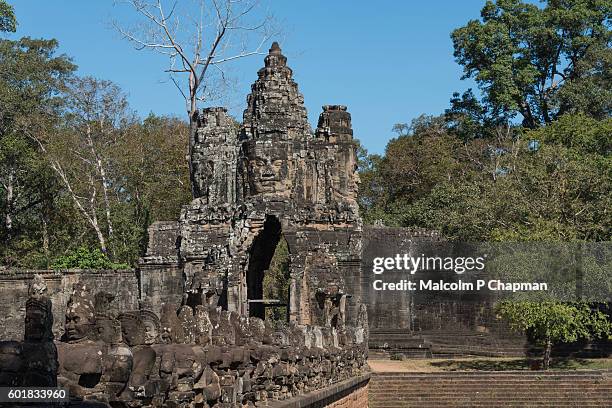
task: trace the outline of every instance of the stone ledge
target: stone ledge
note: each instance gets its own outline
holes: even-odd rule
[[[21,280],[25,280],[30,281],[35,274],[39,274],[45,279],[59,279],[63,276],[71,276],[69,275],[81,276],[85,275],[90,276],[111,275],[132,274],[136,273],[136,268],[122,269],[80,269],[76,268],[72,269],[59,269],[55,270],[47,269],[11,269],[0,269],[0,280],[6,280],[10,281]]]
[[[281,408],[303,408],[315,406],[326,406],[350,394],[356,390],[367,385],[370,381],[371,373],[369,372],[331,385],[323,389],[314,391],[309,393],[285,400],[270,400],[255,404],[260,407]]]

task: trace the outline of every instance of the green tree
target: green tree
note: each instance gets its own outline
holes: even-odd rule
[[[452,36],[456,61],[464,67],[464,78],[474,78],[484,94],[484,102],[491,111],[510,116],[520,113],[524,126],[530,128],[550,123],[556,118],[566,113],[583,112],[596,118],[607,117],[611,111],[612,92],[609,85],[612,59],[610,21],[612,14],[612,6],[608,0],[550,0],[542,7],[518,0],[487,1],[481,12],[481,20],[470,20],[466,26],[454,30]]]
[[[375,154],[369,154],[365,148],[358,141],[357,158],[357,168],[360,178],[358,201],[362,217],[370,222],[380,218],[375,215],[376,211],[375,207],[380,199],[380,195],[384,188],[382,185],[383,180],[380,179],[380,175],[378,170],[382,156]]]
[[[527,333],[540,345],[544,347],[543,360],[543,368],[548,369],[550,365],[552,348],[555,343],[564,342],[574,342],[580,339],[605,338],[612,338],[612,323],[604,313],[586,303],[564,303],[552,301],[537,302],[531,301],[505,301],[498,304],[498,312],[501,317],[509,322],[510,326],[515,330]]]
[[[610,159],[610,120],[597,120],[582,114],[563,116],[548,126],[524,133],[510,129],[510,135],[501,135],[498,128],[494,128],[495,138],[485,138],[462,141],[440,129],[438,123],[428,132],[426,126],[416,133],[392,140],[388,145],[384,156],[372,166],[363,170],[365,183],[360,187],[360,198],[366,223],[382,218],[389,226],[414,226],[438,230],[450,238],[472,241],[479,240],[581,240],[602,241],[610,238],[612,221],[612,163]]]
[[[51,265],[51,268],[56,270],[67,269],[111,269],[115,270],[120,269],[129,269],[130,265],[112,262],[107,255],[98,249],[91,250],[86,247],[82,246],[66,255],[61,256],[54,260]]]
[[[118,258],[125,262],[134,263],[146,248],[147,228],[153,221],[178,219],[182,206],[190,202],[191,194],[189,179],[189,169],[187,161],[189,127],[185,122],[173,117],[161,117],[151,114],[144,121],[131,124],[125,131],[113,149],[113,177],[114,195],[119,199],[113,211],[115,230],[114,247]]]
[[[117,86],[110,82],[88,77],[71,79],[64,95],[65,109],[61,128],[32,136],[62,183],[67,195],[71,199],[76,210],[95,233],[101,250],[106,253],[113,238],[113,228],[111,211],[112,189],[113,185],[111,172],[113,151],[121,134],[121,127],[136,119],[129,112],[125,96]]]
[[[449,133],[455,135],[465,142],[475,139],[493,139],[496,135],[496,129],[501,128],[507,128],[509,121],[509,117],[498,110],[493,110],[490,105],[482,104],[473,93],[472,89],[469,89],[461,95],[457,92],[454,93],[450,101],[451,107],[445,111],[444,117]]]
[[[188,167],[186,161],[188,126],[178,119],[150,116],[141,123],[133,114],[121,89],[109,81],[87,77],[72,79],[65,98],[67,107],[61,127],[37,140],[48,161],[62,183],[65,197],[70,200],[83,225],[87,226],[96,238],[98,248],[114,261],[134,264],[146,248],[146,229],[152,221],[178,218],[181,206],[189,201]]]
[[[151,116],[142,123],[133,115],[121,90],[110,82],[91,78],[76,78],[72,75],[76,67],[66,55],[57,55],[58,41],[26,38],[14,41],[0,39],[0,262],[9,266],[37,268],[50,266],[51,260],[74,255],[82,248],[108,250],[109,261],[133,265],[142,254],[146,245],[146,229],[152,221],[178,218],[181,205],[189,201],[189,174],[187,164],[188,126],[178,119]],[[0,30],[14,31],[16,24],[12,7],[0,0]]]
[[[123,200],[133,203],[141,215],[149,217],[151,221],[176,219],[180,216],[181,207],[191,200],[188,163],[186,158],[188,153],[189,127],[185,121],[172,117],[166,117],[150,114],[144,121],[132,124],[126,131],[125,136],[119,140],[116,150],[116,158],[117,168],[121,175],[117,188],[123,192]]]
[[[280,301],[283,305],[288,305],[289,301],[289,291],[290,279],[289,268],[290,264],[288,244],[282,235],[276,248],[269,267],[264,276],[263,285],[263,295],[264,299],[275,299]],[[266,308],[265,317],[275,325],[281,325],[287,322],[287,306],[279,306],[280,307]]]
[[[50,211],[58,205],[54,200],[57,183],[49,168],[41,157],[36,144],[32,138],[56,126],[63,104],[60,94],[65,81],[76,68],[65,55],[56,56],[57,44],[56,40],[39,40],[26,37],[16,41],[0,40],[0,208],[2,212],[0,231],[2,238],[2,252],[5,262],[12,263],[18,254],[36,247],[43,247],[45,254],[48,249],[48,226],[51,219]],[[37,238],[32,236],[43,234]]]
[[[14,12],[14,8],[4,0],[0,0],[0,32],[16,32],[17,23],[16,18]]]

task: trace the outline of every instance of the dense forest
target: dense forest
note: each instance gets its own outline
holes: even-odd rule
[[[366,223],[381,221],[388,226],[414,226],[439,230],[449,238],[468,240],[512,240],[609,241],[612,222],[612,39],[610,27],[612,4],[609,0],[551,0],[539,6],[517,0],[501,0],[485,3],[480,17],[451,32],[455,59],[464,68],[464,77],[474,79],[479,89],[451,94],[449,108],[437,115],[424,115],[407,123],[393,125],[397,137],[389,142],[384,155],[371,155],[360,149],[361,209]],[[187,161],[189,124],[183,119],[153,115],[141,119],[131,109],[121,88],[106,80],[76,75],[76,61],[59,53],[57,40],[25,38],[14,40],[0,38],[0,264],[6,267],[41,268],[118,268],[134,265],[146,246],[146,227],[156,220],[174,220],[191,197]],[[18,21],[10,4],[0,0],[0,33],[15,32]]]
[[[612,222],[612,57],[610,22],[612,7],[611,1],[549,1],[542,7],[516,0],[486,2],[481,12],[481,19],[471,21],[451,33],[456,61],[464,68],[464,78],[473,78],[479,87],[478,92],[454,93],[445,112],[435,116],[424,115],[407,124],[396,124],[393,128],[399,135],[388,144],[384,156],[361,154],[362,191],[361,196],[362,214],[367,222],[382,220],[386,225],[423,227],[442,231],[447,237],[465,240],[584,240],[609,241]]]
[[[188,126],[182,119],[151,115],[142,120],[129,107],[124,92],[111,82],[91,77],[78,77],[75,73],[77,67],[70,57],[58,54],[58,41],[25,37],[15,41],[0,39],[0,200],[0,250],[1,264],[11,267],[46,268],[82,267],[101,268],[116,268],[134,265],[146,246],[146,227],[155,220],[177,219],[181,207],[190,200],[190,192],[187,161]],[[14,32],[17,24],[12,8],[0,0],[0,30]]]

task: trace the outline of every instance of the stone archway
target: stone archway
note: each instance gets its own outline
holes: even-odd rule
[[[284,277],[279,275],[271,277],[268,273],[277,249],[284,249],[287,256],[288,255],[286,242],[282,236],[282,229],[281,224],[277,217],[273,215],[267,215],[263,228],[254,240],[249,252],[249,260],[246,275],[246,284],[248,308],[248,316],[266,319],[266,308],[273,307],[283,307],[288,308],[288,281],[287,284],[287,294],[282,293],[280,297],[278,291],[269,286],[283,286],[282,278],[288,279],[288,276]],[[279,265],[273,265],[276,269]],[[274,294],[276,298],[271,298]]]

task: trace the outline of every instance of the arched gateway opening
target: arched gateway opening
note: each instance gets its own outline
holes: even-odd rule
[[[249,316],[270,320],[274,323],[288,320],[289,288],[289,257],[288,246],[282,235],[281,224],[276,216],[267,215],[264,227],[255,239],[249,253],[249,264],[246,279]]]

